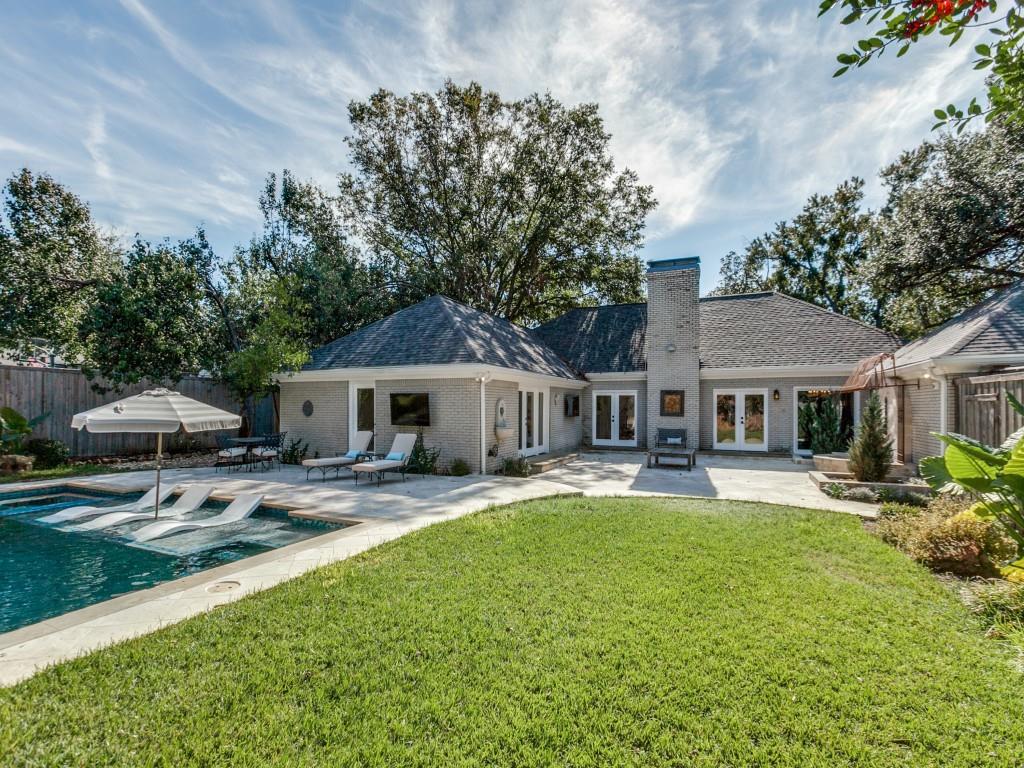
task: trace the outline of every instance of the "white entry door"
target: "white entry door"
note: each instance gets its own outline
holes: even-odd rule
[[[767,390],[716,390],[714,391],[715,405],[715,418],[714,449],[730,450],[767,451],[768,425],[766,411],[768,396]]]
[[[351,445],[355,438],[356,432],[365,431],[375,432],[375,386],[373,381],[361,382],[352,381],[349,385],[349,444]],[[372,438],[367,449],[374,450],[374,442]]]
[[[526,457],[548,452],[548,439],[546,431],[548,390],[544,389],[519,391],[519,413],[520,417],[519,442],[520,455]]]
[[[637,392],[633,391],[593,391],[593,401],[592,418],[593,426],[592,441],[593,445],[637,447]]]

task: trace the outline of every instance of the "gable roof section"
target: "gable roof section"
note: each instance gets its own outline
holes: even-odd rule
[[[498,366],[536,374],[574,379],[579,377],[556,353],[539,341],[528,331],[506,320],[471,308],[446,297],[437,295],[404,309],[313,351],[303,370],[451,364],[473,364]]]
[[[900,342],[893,334],[778,292],[763,292],[719,297],[708,297],[700,300],[701,343],[701,367],[721,368],[804,366],[843,364],[855,365],[860,359],[880,352],[895,351]]]
[[[646,370],[645,346],[647,313],[647,304],[626,304],[576,308],[534,329],[534,334],[576,368],[586,372],[641,372]]]
[[[926,362],[935,358],[960,356],[1018,354],[1024,357],[1024,282],[1020,282],[995,294],[988,299],[956,316],[928,334],[898,350],[895,357],[897,367],[904,367]]]
[[[880,352],[893,351],[900,345],[898,339],[889,333],[775,291],[700,299],[700,355],[702,368],[723,368],[810,366],[836,364],[855,365],[860,359]],[[535,329],[534,333],[576,368],[586,372],[641,372],[646,370],[645,339],[647,307],[644,303],[576,309]]]

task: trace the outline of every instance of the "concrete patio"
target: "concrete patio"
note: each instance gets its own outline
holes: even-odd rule
[[[322,482],[294,466],[258,473],[218,473],[209,468],[166,470],[163,482],[178,484],[207,482],[216,486],[215,497],[230,498],[242,493],[259,493],[267,504],[287,507],[300,516],[354,525],[308,540],[103,602],[0,635],[0,685],[10,685],[33,674],[37,669],[159,628],[280,583],[319,566],[342,560],[422,527],[498,505],[555,495],[624,496],[674,495],[767,502],[873,516],[872,505],[830,499],[816,489],[807,476],[807,469],[784,459],[701,456],[693,472],[672,468],[646,468],[643,453],[593,452],[541,475],[523,479],[481,476],[388,478],[381,486],[354,483],[348,476]],[[33,487],[81,484],[118,491],[135,491],[151,487],[155,479],[153,471],[146,471],[4,486],[4,492]]]

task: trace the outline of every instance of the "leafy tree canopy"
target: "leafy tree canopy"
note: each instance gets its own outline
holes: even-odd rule
[[[862,23],[870,29],[867,37],[858,41],[852,50],[838,55],[839,68],[834,74],[838,77],[883,55],[886,51],[895,48],[897,57],[903,56],[919,41],[933,34],[945,37],[952,47],[969,30],[985,28],[992,36],[976,46],[975,69],[987,69],[987,104],[982,104],[975,98],[966,106],[947,105],[936,109],[937,126],[954,125],[961,131],[972,118],[984,115],[986,120],[999,119],[1024,125],[1024,20],[1021,0],[871,0],[821,0],[819,8],[819,17],[834,9],[840,10],[842,25]]]
[[[616,171],[608,149],[609,139],[595,104],[566,107],[547,94],[510,102],[472,82],[464,88],[449,81],[436,93],[414,93],[404,98],[382,89],[365,102],[352,102],[349,111],[353,134],[348,140],[353,171],[340,176],[341,202],[358,235],[385,272],[397,304],[404,306],[437,292],[516,322],[527,324],[546,320],[581,302],[630,301],[639,299],[643,273],[638,255],[646,218],[656,205],[651,188],[640,184],[632,170]]]

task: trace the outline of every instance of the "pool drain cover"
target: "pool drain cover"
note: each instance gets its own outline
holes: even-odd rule
[[[239,582],[230,580],[216,582],[208,586],[206,591],[209,593],[222,593],[234,590],[241,586]]]

